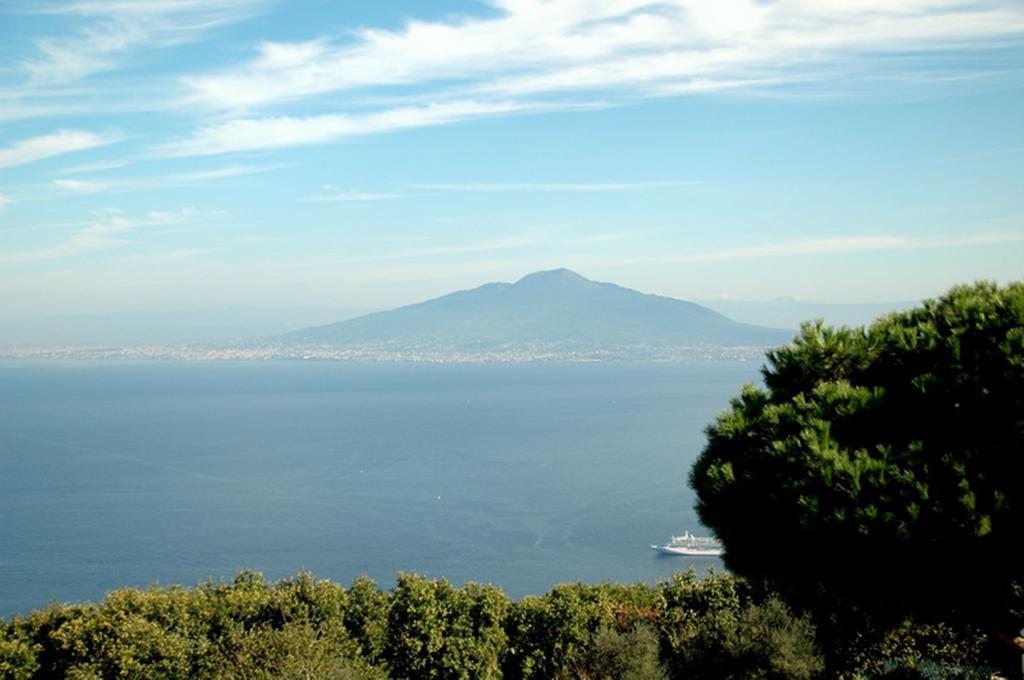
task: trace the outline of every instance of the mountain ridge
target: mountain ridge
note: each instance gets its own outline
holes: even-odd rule
[[[613,352],[627,355],[678,348],[713,347],[769,347],[790,340],[791,331],[739,323],[711,309],[692,302],[634,290],[612,283],[593,281],[567,268],[531,272],[513,283],[493,282],[390,310],[371,313],[343,321],[300,329],[271,338],[273,342],[290,346],[333,347],[374,347],[396,351],[433,351],[476,352],[520,350],[570,352]]]

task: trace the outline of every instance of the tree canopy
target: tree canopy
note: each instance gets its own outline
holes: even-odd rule
[[[254,572],[243,572],[231,583],[209,582],[190,588],[122,589],[93,604],[57,604],[0,622],[0,678],[7,680],[150,678],[167,680],[192,678],[235,679],[428,680],[688,680],[744,678],[809,680],[824,667],[811,622],[773,597],[754,591],[733,575],[713,574],[699,580],[693,570],[656,585],[563,584],[546,594],[510,601],[499,588],[470,583],[463,586],[401,573],[393,591],[380,590],[373,581],[360,577],[350,588],[303,573],[272,584]],[[880,659],[857,659],[858,667],[878,666]],[[967,646],[968,657],[980,657]],[[962,655],[946,656],[955,663]]]
[[[804,605],[842,604],[878,614],[955,615],[1016,630],[1023,623],[1011,600],[1024,578],[1024,562],[1019,557],[1024,531],[1024,284],[979,284],[954,288],[944,296],[907,311],[884,316],[867,328],[828,327],[820,322],[805,324],[792,343],[769,353],[762,387],[748,385],[709,429],[706,447],[692,469],[690,483],[697,493],[699,516],[724,541],[726,565],[737,573],[771,583]]]

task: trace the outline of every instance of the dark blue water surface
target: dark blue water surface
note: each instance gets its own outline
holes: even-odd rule
[[[113,588],[228,578],[247,567],[277,579],[302,569],[345,583],[364,573],[390,588],[397,570],[498,584],[514,598],[568,581],[653,581],[689,567],[689,559],[658,557],[648,546],[697,525],[686,474],[703,445],[703,429],[745,382],[757,380],[758,363],[703,363],[672,365],[416,365],[329,363],[0,363],[0,616],[54,601],[96,600]],[[696,558],[699,571],[718,561]]]

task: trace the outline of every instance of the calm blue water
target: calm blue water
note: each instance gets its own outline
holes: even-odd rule
[[[498,584],[514,598],[568,581],[654,581],[689,566],[686,558],[657,557],[648,545],[697,526],[686,476],[703,443],[703,428],[745,382],[757,380],[757,363],[665,365],[367,365],[344,363],[6,363],[0,364],[0,616],[44,605],[51,600],[93,600],[120,586],[195,582],[252,568],[278,579],[303,569],[345,583],[364,573],[390,588],[397,570]],[[716,560],[696,559],[700,571]]]

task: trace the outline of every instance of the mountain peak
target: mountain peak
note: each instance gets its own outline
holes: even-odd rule
[[[584,285],[593,284],[594,282],[566,268],[559,268],[555,269],[535,272],[527,275],[518,280],[514,285],[517,286],[524,286],[543,285],[547,286],[556,285]]]

